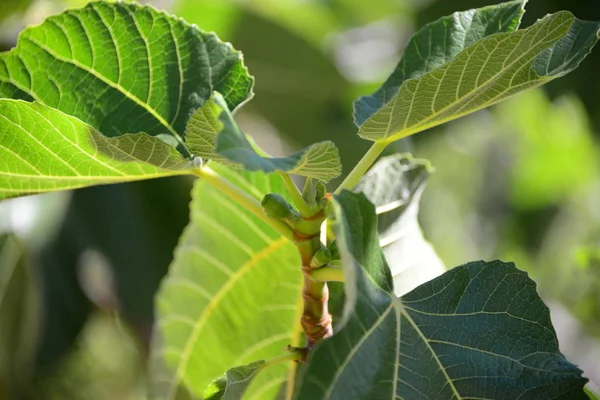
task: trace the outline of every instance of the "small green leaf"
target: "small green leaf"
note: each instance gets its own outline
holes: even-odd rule
[[[0,200],[8,198],[43,192],[73,189],[94,185],[133,181],[189,173],[190,162],[186,160],[174,149],[160,140],[142,133],[124,135],[117,138],[107,138],[95,129],[75,118],[43,105],[16,100],[0,99]]]
[[[444,64],[430,70],[417,70],[414,78],[403,80],[399,87],[394,79],[389,80],[372,100],[358,100],[356,114],[360,136],[369,140],[390,142],[430,128],[484,108],[525,90],[548,82],[573,70],[589,53],[597,41],[600,23],[577,20],[571,13],[565,11],[546,16],[527,29],[490,35],[472,44],[459,53],[444,59]],[[414,54],[407,54],[405,63],[409,65]]]
[[[271,359],[281,355],[288,345],[301,346],[303,338],[300,322],[302,311],[302,277],[300,257],[294,245],[268,225],[200,178],[194,187],[190,221],[175,252],[175,258],[156,298],[158,327],[152,355],[152,397],[163,400],[179,399],[180,393],[190,392],[189,398],[200,398],[209,384],[233,366],[247,364],[258,359]],[[274,192],[284,193],[285,187],[280,176],[238,171],[217,164],[211,166],[215,171],[257,199]],[[271,366],[256,376],[248,391],[258,399],[272,399],[296,368],[296,363],[290,362]]]
[[[517,29],[520,24],[526,1],[518,0],[466,11],[454,13],[427,24],[417,31],[410,40],[398,65],[384,84],[372,95],[359,98],[355,103],[354,114],[356,124],[360,126],[397,95],[400,88],[405,81],[417,78],[450,61],[467,47],[489,35],[501,32],[511,32]]]
[[[261,171],[267,173],[280,171],[318,179],[327,182],[341,174],[341,164],[336,146],[330,141],[319,142],[287,157],[281,158],[273,158],[260,155],[246,137],[237,126],[222,97],[219,93],[214,93],[213,97],[191,117],[187,130],[187,142],[189,150],[194,155],[226,164],[240,165],[250,171]]]
[[[247,365],[235,367],[230,369],[220,378],[211,384],[204,394],[204,400],[240,400],[246,391],[252,380],[261,369],[265,362],[263,361],[257,361]]]
[[[394,293],[399,296],[432,279],[445,272],[445,267],[431,246],[424,238],[419,225],[418,218],[419,202],[427,181],[433,169],[427,160],[415,159],[409,154],[398,154],[380,159],[363,178],[355,188],[355,192],[361,192],[375,205],[378,218],[378,229],[380,242],[389,265],[393,266],[391,271],[394,282]]]
[[[568,362],[560,352],[548,309],[537,294],[535,282],[511,263],[479,261],[457,267],[399,298],[381,289],[361,267],[355,270],[355,281],[358,294],[355,309],[345,327],[330,339],[322,342],[313,349],[308,363],[299,371],[294,399],[324,399],[363,400],[400,398],[407,399],[525,399],[586,399],[583,388],[587,380],[576,366]],[[340,251],[347,256],[356,252],[346,239],[353,221],[362,217],[372,218],[372,208],[364,206],[357,215],[355,205],[359,196],[344,191],[336,200],[336,232],[340,240],[338,244]]]
[[[253,80],[248,74],[242,62],[241,54],[233,50],[229,44],[223,43],[213,34],[207,34],[179,19],[150,7],[124,3],[92,2],[83,8],[66,11],[22,32],[14,49],[0,55],[0,97],[34,100],[58,109],[83,121],[110,137],[133,132],[145,132],[151,135],[169,133],[180,141],[190,115],[208,99],[214,89],[223,93],[229,107],[233,109],[252,95]]]

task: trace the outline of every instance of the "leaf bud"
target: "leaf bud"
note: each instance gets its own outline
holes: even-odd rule
[[[316,268],[320,267],[327,264],[328,263],[332,260],[332,253],[330,249],[326,248],[321,248],[316,252],[311,260],[310,265],[311,267]]]
[[[261,203],[263,211],[268,217],[280,220],[293,220],[297,218],[298,214],[288,202],[280,195],[275,193],[271,193],[264,196],[264,197]]]
[[[315,192],[316,194],[315,199],[317,203],[320,203],[323,198],[325,198],[325,196],[327,192],[326,186],[322,181],[318,181],[315,185]]]

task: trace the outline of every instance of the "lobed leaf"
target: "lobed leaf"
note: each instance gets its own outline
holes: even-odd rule
[[[355,188],[355,192],[363,193],[376,208],[379,241],[389,265],[391,265],[395,295],[399,296],[432,279],[445,272],[445,268],[432,247],[424,238],[419,225],[418,214],[420,198],[433,168],[427,160],[415,159],[409,154],[396,154],[381,159],[372,167]]]
[[[223,94],[231,110],[252,96],[253,81],[243,64],[241,54],[222,42],[213,34],[207,34],[179,19],[150,7],[123,3],[93,2],[81,9],[69,10],[49,18],[40,25],[26,29],[20,34],[16,48],[0,55],[0,97],[33,100],[58,109],[87,123],[109,137],[135,132],[145,132],[151,135],[171,134],[180,142],[189,116],[208,99],[214,89]]]
[[[272,158],[259,154],[234,121],[222,96],[218,93],[214,93],[212,98],[192,116],[187,128],[187,143],[192,154],[226,164],[242,165],[248,171],[261,171],[267,173],[273,173],[279,171],[314,178],[326,182],[341,175],[341,163],[338,150],[333,142],[325,141],[314,144],[296,153],[284,158]]]
[[[390,142],[441,124],[489,106],[527,89],[541,85],[566,74],[578,66],[598,40],[600,23],[577,20],[571,13],[565,11],[546,16],[527,29],[490,35],[472,44],[451,58],[445,60],[444,64],[430,70],[423,68],[412,72],[416,77],[404,80],[398,88],[396,80],[404,77],[395,72],[392,77],[372,99],[359,100],[356,106],[356,113],[360,136],[369,140]],[[403,63],[410,65],[415,54],[409,53]],[[426,66],[430,58],[425,58]]]
[[[373,95],[360,97],[354,104],[354,116],[356,124],[360,126],[396,96],[403,83],[408,80],[417,78],[450,61],[467,47],[490,35],[501,32],[512,32],[519,27],[524,10],[526,0],[518,0],[480,8],[454,13],[427,24],[417,31],[411,38],[398,65],[383,85]]]
[[[362,268],[356,268],[354,281],[358,292],[355,311],[344,328],[330,339],[322,342],[312,352],[308,364],[303,367],[296,382],[295,399],[342,399],[346,400],[401,399],[506,399],[531,398],[586,399],[583,388],[586,381],[578,368],[568,362],[560,352],[548,309],[537,294],[535,282],[511,263],[478,261],[457,267],[399,298],[380,288]],[[349,258],[357,251],[347,239],[353,221],[373,213],[367,201],[349,192],[336,196],[336,228],[340,251]],[[361,204],[360,213],[356,214],[356,202]]]
[[[300,258],[294,245],[257,217],[202,180],[198,180],[195,185],[191,207],[191,219],[175,252],[175,258],[157,296],[157,339],[153,346],[152,396],[159,399],[200,398],[211,382],[220,376],[233,365],[247,364],[258,359],[272,359],[285,353],[287,345],[301,346],[302,332],[299,322],[302,311],[302,278]],[[261,198],[268,193],[285,191],[280,176],[232,170],[224,166],[212,165],[214,170],[253,196]],[[271,366],[257,375],[248,392],[258,400],[273,398],[289,377],[293,377],[296,363],[291,362]]]
[[[115,138],[107,138],[95,129],[75,118],[43,105],[16,100],[0,99],[0,185],[0,200],[8,198],[43,192],[72,189],[95,185],[148,179],[166,176],[188,174],[191,163],[183,158],[175,149],[158,139],[142,133],[125,135]]]

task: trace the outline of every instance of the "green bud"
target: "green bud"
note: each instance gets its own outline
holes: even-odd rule
[[[328,263],[332,260],[332,255],[333,255],[330,249],[326,248],[320,248],[314,255],[310,263],[311,267],[316,268],[320,267],[327,264]]]
[[[274,193],[265,195],[261,203],[263,211],[268,217],[280,220],[292,220],[297,218],[298,214],[293,208],[281,195]]]
[[[337,241],[333,241],[329,246],[328,248],[330,251],[332,255],[332,260],[339,260],[341,257],[339,253],[339,250],[337,245]]]
[[[327,192],[326,185],[321,181],[317,181],[316,185],[315,186],[315,192],[316,194],[315,199],[317,203],[320,203],[322,199],[324,199]]]

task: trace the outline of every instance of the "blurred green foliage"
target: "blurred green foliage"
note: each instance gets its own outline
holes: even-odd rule
[[[0,240],[0,399],[8,398],[7,389],[25,399],[143,399],[144,363],[153,323],[153,296],[168,268],[176,242],[187,221],[191,180],[175,178],[131,184],[92,188],[74,192],[72,196],[42,196],[39,201],[22,200],[0,204],[0,231],[12,236]],[[420,216],[424,232],[446,265],[457,265],[470,260],[501,258],[529,271],[538,282],[542,296],[562,302],[580,320],[587,335],[600,338],[600,135],[600,80],[596,79],[600,54],[597,50],[573,73],[541,90],[530,92],[501,105],[397,143],[394,147],[431,160],[436,169],[423,196]],[[177,0],[153,2],[207,31],[213,31],[242,51],[251,73],[256,77],[256,97],[235,116],[243,127],[270,153],[281,154],[329,138],[338,144],[346,173],[370,145],[357,137],[351,115],[353,99],[368,93],[389,74],[414,28],[453,11],[482,6],[491,1],[325,0]],[[39,22],[45,15],[85,3],[81,0],[1,0],[0,5],[0,48],[13,46],[17,32],[26,25]],[[528,4],[524,25],[549,12],[567,9],[584,19],[600,19],[597,1],[553,0]],[[6,332],[6,319],[18,316],[28,335]],[[3,312],[7,299],[24,310],[18,313]],[[600,379],[600,370],[584,367],[590,379]],[[22,361],[5,363],[7,351]],[[5,278],[14,270],[18,279]]]

